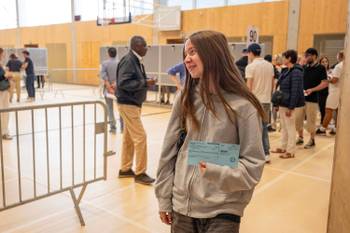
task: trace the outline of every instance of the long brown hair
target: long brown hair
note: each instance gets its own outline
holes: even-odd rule
[[[330,65],[329,58],[326,56],[321,56],[319,60],[319,64],[323,65],[322,64],[322,62],[325,58],[328,62],[328,63],[327,67],[325,67],[327,71],[330,69]]]
[[[188,38],[196,49],[199,57],[203,64],[203,76],[200,81],[193,79],[186,68],[186,81],[182,98],[182,108],[183,114],[191,120],[195,129],[199,129],[199,123],[195,116],[193,103],[194,101],[194,88],[199,82],[200,88],[200,95],[206,108],[216,116],[217,116],[213,100],[210,96],[209,84],[213,85],[214,90],[218,96],[231,122],[233,122],[233,118],[236,114],[235,112],[223,97],[222,90],[238,95],[246,99],[253,104],[262,118],[265,118],[263,109],[260,103],[255,96],[251,93],[240,75],[240,73],[234,62],[234,59],[229,50],[227,38],[222,33],[214,31],[200,31],[192,34]]]

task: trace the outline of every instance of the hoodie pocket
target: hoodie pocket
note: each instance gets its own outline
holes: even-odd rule
[[[232,202],[245,202],[244,197],[244,191],[229,192],[225,192],[221,190],[217,183],[210,182],[200,176],[198,176],[196,181],[197,185],[196,184],[195,192],[199,199],[201,199],[206,202],[220,204]]]

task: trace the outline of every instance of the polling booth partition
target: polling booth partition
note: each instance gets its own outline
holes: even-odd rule
[[[33,62],[35,73],[36,75],[40,75],[47,76],[48,74],[48,56],[47,49],[45,48],[5,48],[4,51],[4,62],[5,66],[6,64],[9,59],[10,54],[15,54],[22,62],[24,59],[22,52],[25,50],[28,51]]]
[[[155,77],[159,79],[156,86],[151,88],[148,96],[147,97],[148,102],[160,103],[160,95],[163,90],[161,87],[176,87],[176,85],[170,77],[167,72],[173,66],[179,63],[183,62],[183,52],[184,44],[169,44],[167,45],[152,45],[148,46],[148,50],[146,55],[144,58],[144,64],[146,72],[148,77]],[[128,53],[129,47],[125,45],[117,45],[113,46],[106,46],[100,47],[100,65],[104,60],[108,59],[107,49],[114,46],[117,50],[117,59],[119,60]],[[229,48],[235,60],[241,58],[242,50],[247,47],[245,43],[229,43]],[[264,46],[265,45],[261,44],[262,48],[262,55],[264,55]],[[167,89],[173,92],[177,88],[171,88]]]
[[[6,65],[9,59],[11,54],[15,54],[17,58],[23,62],[24,60],[23,51],[27,50],[30,54],[30,57],[33,62],[34,70],[37,77],[38,82],[38,86],[39,86],[39,82],[41,82],[42,88],[37,90],[42,99],[43,99],[45,91],[50,90],[52,89],[52,85],[49,81],[48,58],[48,53],[46,48],[5,48],[4,51],[4,63],[2,64]],[[25,74],[24,69],[21,73],[21,78],[22,76],[23,84],[21,85],[23,88],[25,81]],[[44,88],[44,83],[46,83],[45,87],[47,88],[45,90]]]

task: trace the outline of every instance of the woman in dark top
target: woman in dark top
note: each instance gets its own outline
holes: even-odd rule
[[[12,102],[14,91],[16,88],[17,102],[20,102],[21,86],[21,79],[22,79],[21,75],[20,71],[21,72],[22,63],[17,57],[14,53],[12,53],[9,58],[10,58],[6,65],[11,74],[12,78],[10,81],[10,90],[9,88],[10,94],[10,102]]]
[[[296,146],[296,133],[295,122],[296,116],[298,111],[303,111],[303,107],[305,103],[303,84],[303,69],[300,65],[296,64],[298,56],[296,51],[292,50],[288,50],[283,53],[284,64],[287,68],[282,73],[278,81],[280,90],[284,95],[283,100],[279,107],[281,126],[281,131],[282,135],[281,142],[281,147],[274,150],[273,153],[281,153],[280,158],[286,159],[290,158],[294,158],[295,154]]]
[[[326,102],[328,95],[328,87],[318,92],[318,99],[319,107],[321,115],[321,119],[320,124],[322,124],[325,114]],[[327,74],[330,74],[331,72],[330,66],[329,64],[329,60],[327,56],[322,56],[319,61],[319,63],[325,67],[327,71]]]
[[[4,50],[0,47],[0,82],[2,82],[0,90],[0,109],[8,108],[9,106],[9,87],[10,87],[8,79],[9,79],[9,76],[5,71],[2,65],[2,62],[4,54]],[[8,133],[9,117],[9,113],[2,113],[1,116],[1,135],[4,140],[12,140],[11,135],[10,137]]]

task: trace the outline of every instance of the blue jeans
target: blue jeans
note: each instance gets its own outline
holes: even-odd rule
[[[266,156],[270,154],[270,147],[268,131],[268,124],[264,122],[263,121],[263,125],[262,140],[264,152]]]
[[[110,126],[110,129],[116,129],[116,120],[114,114],[114,109],[113,102],[114,100],[110,98],[105,98],[105,99],[107,106],[108,117]],[[120,126],[121,132],[123,132],[124,124],[123,120],[120,116]]]
[[[35,98],[35,90],[34,85],[35,75],[30,75],[26,76],[26,88],[28,95],[28,97],[32,97]]]
[[[270,153],[270,147],[268,131],[268,123],[263,122],[263,126],[262,139],[263,146],[265,154],[265,155],[269,155]],[[271,107],[270,103],[263,103],[262,105],[265,113],[268,118],[270,117]]]

